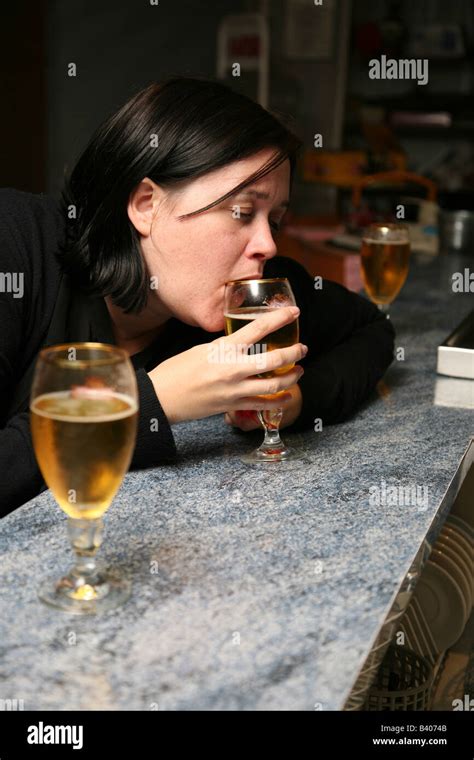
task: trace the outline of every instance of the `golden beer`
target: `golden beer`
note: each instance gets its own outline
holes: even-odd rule
[[[365,288],[371,300],[377,304],[389,304],[395,299],[402,287],[407,277],[409,265],[410,241],[402,241],[404,242],[375,240],[363,237],[361,249],[361,273]]]
[[[63,511],[73,518],[95,519],[103,515],[110,505],[129,466],[132,457],[137,425],[138,410],[136,402],[128,396],[116,393],[78,398],[68,391],[43,394],[35,398],[31,406],[31,427],[36,457],[44,478]]]
[[[252,349],[248,352],[261,354],[265,352],[290,346],[299,342],[299,329],[298,318],[274,331],[264,338],[264,342],[253,344]],[[266,313],[271,312],[277,309],[265,306],[244,307],[234,312],[225,314],[226,335],[234,333],[254,320]],[[258,376],[265,378],[283,374],[289,370],[294,366],[294,362],[269,372],[262,373]]]

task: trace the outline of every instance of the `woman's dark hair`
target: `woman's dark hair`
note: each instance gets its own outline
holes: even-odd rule
[[[289,158],[292,177],[301,141],[274,115],[249,98],[216,81],[178,76],[161,83],[154,83],[137,94],[98,128],[65,183],[61,200],[62,211],[67,221],[67,235],[59,255],[63,268],[80,288],[102,296],[110,295],[114,303],[128,313],[138,313],[145,306],[148,295],[148,275],[139,242],[140,236],[127,215],[127,206],[131,193],[146,176],[162,187],[169,188],[254,154],[265,148],[276,148],[269,162],[228,193],[204,208],[193,211],[190,215],[202,213],[266,174]]]

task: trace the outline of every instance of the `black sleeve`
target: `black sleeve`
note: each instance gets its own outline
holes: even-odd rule
[[[391,322],[370,301],[338,284],[328,280],[322,280],[322,289],[314,289],[315,282],[302,265],[293,260],[282,257],[276,260],[279,271],[285,271],[294,291],[300,310],[300,340],[309,347],[308,355],[299,363],[306,370],[299,383],[303,399],[302,411],[295,423],[288,427],[289,431],[303,430],[313,426],[315,419],[321,419],[323,424],[337,423],[347,419],[370,394],[393,360],[394,340],[395,333]]]
[[[54,225],[51,214],[44,211],[50,204],[49,199],[2,188],[0,192],[0,272],[4,275],[8,273],[23,273],[24,293],[18,298],[4,286],[0,288],[0,517],[4,516],[41,492],[46,487],[35,458],[30,428],[29,411],[21,409],[11,417],[7,412],[14,390],[22,375],[26,341],[36,341],[35,351],[39,350],[46,331],[45,308],[54,297],[54,293],[46,295],[46,284],[51,285],[52,276],[46,248],[54,248]],[[140,406],[138,434],[130,469],[137,469],[152,466],[176,456],[176,448],[170,426],[155,393],[153,385],[145,370],[136,370]]]
[[[46,487],[35,457],[30,428],[29,412],[22,412],[11,418],[0,432],[0,471],[3,475],[0,479],[0,517],[4,516],[40,493]],[[137,438],[130,469],[132,470],[155,466],[161,462],[176,458],[176,447],[170,426],[155,393],[153,385],[145,370],[141,369],[136,372],[140,406]],[[0,391],[2,388],[3,378],[0,370]]]
[[[36,283],[20,234],[32,223],[32,213],[27,218],[25,196],[1,190],[0,237],[0,272],[5,273],[17,273],[24,277],[24,296],[16,298],[6,287],[0,290],[0,408],[6,409],[12,396],[12,390],[18,379],[18,365],[24,354],[24,337],[29,326],[28,313],[36,301],[36,294],[33,287]],[[3,516],[37,494],[42,488],[42,478],[36,463],[32,446],[29,425],[29,413],[25,411],[7,420],[3,419],[3,424],[0,433],[0,516]]]
[[[7,424],[0,432],[0,470],[3,474],[0,480],[0,517],[4,516],[38,494],[46,488],[34,454],[30,431],[29,412],[23,412],[10,419]]]
[[[140,408],[136,446],[131,464],[132,470],[155,466],[160,462],[174,459],[177,455],[176,446],[170,425],[157,396],[152,382],[144,369],[136,370]]]

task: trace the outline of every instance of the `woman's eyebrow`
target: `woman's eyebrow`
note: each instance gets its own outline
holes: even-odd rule
[[[258,199],[269,199],[269,194],[254,190],[246,190],[244,191],[240,191],[236,197],[245,196],[252,196]],[[279,207],[289,208],[289,201],[285,200],[280,203]]]

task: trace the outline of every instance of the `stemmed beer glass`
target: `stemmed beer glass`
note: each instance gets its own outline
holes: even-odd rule
[[[30,400],[31,428],[34,450],[43,477],[60,507],[68,516],[68,533],[76,558],[75,564],[63,577],[43,583],[38,592],[40,599],[51,606],[77,614],[93,614],[116,607],[127,599],[132,591],[129,581],[96,566],[95,555],[102,542],[103,515],[109,507],[128,469],[135,445],[138,411],[138,393],[133,367],[125,351],[107,344],[88,342],[53,346],[42,350],[37,358]]]
[[[226,330],[227,335],[232,334],[263,314],[278,308],[297,305],[288,278],[272,278],[270,279],[236,280],[227,282],[225,290],[224,311]],[[284,409],[276,409],[258,411],[258,418],[265,431],[264,441],[256,450],[242,457],[242,461],[249,464],[280,461],[298,458],[298,454],[284,444],[280,437],[279,428]],[[290,323],[276,330],[265,338],[265,343],[252,346],[256,354],[291,346],[299,341],[299,329],[298,320],[296,319]],[[263,372],[257,377],[265,378],[286,373],[295,365],[293,363],[271,371]],[[281,391],[276,397],[286,391]]]
[[[370,300],[376,304],[380,310],[388,316],[389,305],[393,302],[400,291],[407,277],[409,267],[410,245],[409,231],[406,225],[394,223],[374,223],[365,229],[362,237],[361,256],[361,273],[365,288]]]

